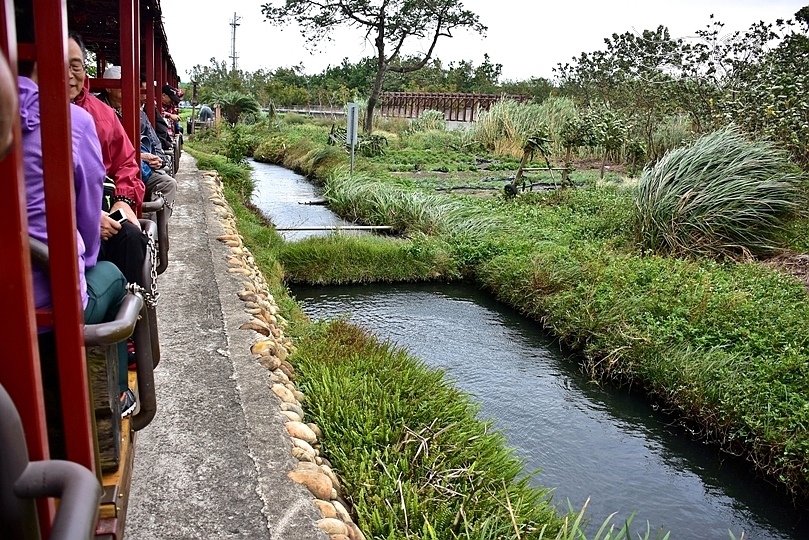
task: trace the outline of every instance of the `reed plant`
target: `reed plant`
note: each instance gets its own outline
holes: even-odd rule
[[[733,125],[699,138],[691,145],[670,152],[654,165],[644,170],[637,188],[635,225],[637,240],[642,248],[656,252],[682,255],[695,254],[708,256],[745,257],[771,254],[783,248],[779,241],[789,220],[806,207],[806,177],[790,164],[786,153],[768,141],[750,141]]]
[[[349,174],[348,170],[337,168],[327,182],[324,195],[333,210],[348,220],[374,225],[386,225],[406,234],[417,232],[430,235],[437,235],[462,232],[466,234],[484,235],[493,230],[507,228],[509,223],[500,216],[481,215],[475,207],[464,203],[463,199],[457,199],[405,187],[391,183],[383,183],[364,173]]]
[[[539,104],[522,104],[512,100],[505,99],[493,104],[489,110],[482,112],[472,131],[472,137],[485,148],[497,154],[508,155],[521,158],[527,137],[544,127],[549,130],[555,155],[562,155],[565,147],[561,135],[563,127],[568,120],[577,116],[577,112],[574,102],[568,98],[550,98]]]
[[[411,240],[370,235],[333,234],[326,237],[314,237],[297,242],[285,244],[280,250],[278,257],[284,269],[287,283],[332,284],[427,281],[440,280],[449,281],[460,277],[460,272],[443,242],[423,235],[416,235]]]
[[[675,149],[691,141],[694,136],[694,132],[691,119],[686,114],[675,114],[663,118],[662,121],[655,125],[647,151],[647,156],[650,161],[656,161],[663,157],[666,153]]]
[[[408,132],[419,132],[441,130],[446,130],[446,122],[443,112],[435,110],[425,110],[416,118],[412,119],[409,123]]]

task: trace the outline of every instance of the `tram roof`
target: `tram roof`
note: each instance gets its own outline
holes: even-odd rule
[[[120,64],[119,51],[120,39],[119,14],[120,0],[67,0],[68,7],[69,27],[80,34],[88,49],[102,56],[113,63]],[[140,0],[141,37],[143,38],[144,27],[143,22],[151,20],[155,22],[155,42],[162,44],[169,64],[176,73],[176,67],[169,53],[168,42],[163,22],[160,0]]]

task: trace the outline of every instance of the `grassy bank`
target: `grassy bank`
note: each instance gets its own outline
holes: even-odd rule
[[[307,263],[319,258],[324,262],[337,255],[332,250],[313,256],[322,246],[308,247],[306,242],[288,245],[246,202],[243,191],[251,185],[245,168],[234,168],[223,158],[191,149],[200,164],[220,170],[241,234],[266,278],[284,317],[290,322],[287,332],[296,342],[297,352],[289,358],[299,374],[298,383],[307,396],[306,416],[323,430],[323,450],[344,485],[343,491],[357,517],[356,521],[369,538],[456,539],[582,538],[583,516],[559,517],[550,503],[550,491],[529,486],[520,461],[505,447],[502,436],[476,417],[476,409],[467,396],[453,389],[440,372],[429,369],[415,359],[343,322],[310,324],[285,287],[286,266],[281,257],[294,261],[296,249],[304,252]],[[411,266],[421,265],[425,279],[447,258],[435,242],[425,237],[411,241],[381,239],[362,246],[349,238],[345,244],[334,248],[349,255],[352,244],[358,250],[357,261],[364,264],[406,259]],[[408,272],[404,279],[416,279],[418,272]]]
[[[342,158],[325,145],[325,128],[310,126],[303,132],[291,127],[289,137],[282,131],[257,148],[276,149],[262,156],[326,181],[330,197],[341,214],[365,223],[384,225],[399,223],[405,235],[426,233],[442,247],[442,260],[448,260],[446,277],[463,275],[477,280],[500,298],[541,322],[565,343],[582,354],[584,368],[595,377],[642,386],[689,422],[701,426],[701,435],[731,452],[745,454],[757,469],[802,498],[809,493],[809,343],[805,329],[809,318],[809,297],[800,282],[755,262],[730,262],[701,257],[673,258],[637,250],[632,223],[632,192],[595,183],[585,188],[522,196],[512,200],[455,196],[435,199],[371,161],[360,160],[353,180],[341,172]],[[311,274],[302,279],[316,283],[353,281],[351,267]],[[805,251],[808,228],[805,220],[792,222],[786,232],[793,249]],[[467,221],[446,220],[443,207],[463,208]],[[319,156],[328,152],[328,168]]]

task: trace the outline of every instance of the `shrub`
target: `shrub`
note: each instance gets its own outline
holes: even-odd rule
[[[230,162],[220,156],[196,153],[197,161],[197,167],[202,170],[216,170],[222,179],[224,185],[238,193],[244,199],[249,200],[255,186],[248,166]]]
[[[691,145],[669,152],[654,166],[643,171],[635,201],[636,238],[642,247],[656,252],[677,254],[696,253],[711,256],[747,256],[771,253],[779,249],[777,238],[782,235],[787,222],[806,202],[805,179],[796,168],[791,166],[785,153],[767,141],[748,141],[735,126],[731,126],[702,137]]]
[[[411,120],[409,126],[409,132],[419,132],[437,130],[442,130],[446,129],[446,121],[443,112],[435,110],[426,110],[417,118]]]

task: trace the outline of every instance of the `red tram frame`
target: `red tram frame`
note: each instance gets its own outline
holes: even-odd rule
[[[64,417],[67,458],[98,474],[94,448],[84,343],[82,309],[77,293],[78,273],[76,250],[71,134],[68,99],[66,47],[68,28],[81,34],[89,51],[95,52],[99,74],[106,61],[122,67],[122,80],[91,79],[93,89],[120,87],[123,93],[123,121],[125,129],[135,147],[139,147],[139,85],[141,69],[160,88],[165,84],[178,85],[177,71],[169,54],[159,0],[28,0],[33,6],[36,31],[34,44],[17,44],[15,24],[15,1],[3,0],[0,12],[0,48],[15,75],[17,58],[34,59],[38,62],[39,85],[48,91],[40,93],[43,140],[47,141],[43,161],[51,266],[60,270],[51,274],[52,296],[52,324],[56,333]],[[19,115],[15,114],[13,147],[8,156],[0,162],[0,175],[4,187],[0,202],[0,244],[4,259],[0,269],[0,382],[9,394],[21,417],[30,460],[48,460],[49,452],[37,339],[37,320],[34,308],[22,162]],[[51,500],[38,503],[40,528],[46,538],[56,505]],[[155,86],[147,85],[147,104],[155,101]],[[150,120],[154,123],[154,107],[146,107]]]

